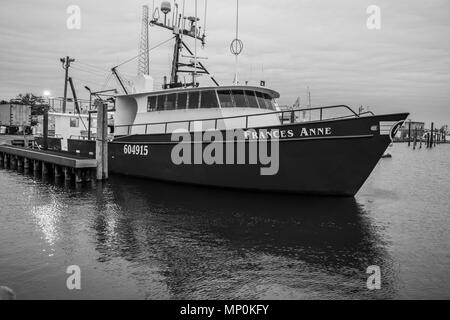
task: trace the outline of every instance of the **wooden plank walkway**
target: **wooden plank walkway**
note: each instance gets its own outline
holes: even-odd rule
[[[20,147],[8,145],[0,145],[0,153],[5,153],[14,156],[25,158],[32,160],[36,160],[65,167],[74,168],[96,168],[98,162],[94,159],[83,157],[78,156],[63,152],[47,151],[40,150]]]
[[[91,182],[98,164],[96,159],[74,155],[66,152],[56,151],[46,151],[2,144],[0,147],[0,167],[21,171],[33,171],[35,174],[40,173],[44,176],[52,175],[56,178],[63,177],[67,181],[72,180],[73,176],[76,183]]]

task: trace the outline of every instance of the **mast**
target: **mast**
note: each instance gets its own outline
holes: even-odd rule
[[[199,85],[196,81],[196,76],[200,74],[205,74],[210,75],[213,82],[218,85],[217,81],[213,78],[201,62],[198,61],[196,49],[198,40],[204,47],[206,38],[205,27],[202,34],[202,28],[198,26],[199,18],[191,16],[187,17],[184,14],[184,8],[185,4],[183,0],[183,12],[179,14],[178,4],[175,0],[174,4],[175,8],[172,14],[172,20],[168,19],[168,14],[172,12],[172,6],[170,1],[163,1],[160,7],[154,10],[152,19],[149,25],[160,27],[169,30],[173,33],[175,42],[174,47],[172,64],[171,69],[170,83],[164,85],[164,89],[174,88],[186,86],[190,86],[195,87]],[[179,73],[188,73],[192,75],[193,79],[192,83],[184,83],[180,81]],[[183,40],[184,36],[194,39],[195,43],[195,48],[194,53],[191,51]],[[194,60],[186,63],[180,61],[181,53],[183,49],[187,50],[191,56],[182,56],[185,58],[190,58]],[[164,14],[163,21],[160,21],[160,11]],[[205,18],[206,21],[206,13]]]
[[[175,42],[174,49],[172,66],[171,75],[171,79],[170,84],[177,84],[179,83],[178,78],[179,56],[180,57],[182,46],[182,42],[181,38],[179,34],[175,34]]]

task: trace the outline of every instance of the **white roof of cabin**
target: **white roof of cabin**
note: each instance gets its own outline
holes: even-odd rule
[[[234,85],[230,86],[220,86],[206,87],[184,88],[177,88],[169,89],[158,91],[143,93],[132,94],[124,95],[117,95],[118,98],[125,97],[133,97],[150,96],[166,94],[175,93],[197,91],[220,90],[246,90],[262,92],[270,95],[272,99],[276,99],[280,97],[279,93],[275,91],[264,87],[248,86],[237,86]]]

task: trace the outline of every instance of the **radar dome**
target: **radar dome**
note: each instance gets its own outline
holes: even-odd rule
[[[169,14],[167,13],[171,12],[171,3],[168,1],[163,1],[161,4],[161,11],[165,14]]]

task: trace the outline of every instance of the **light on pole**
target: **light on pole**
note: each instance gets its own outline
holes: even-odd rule
[[[85,88],[89,93],[90,97],[89,102],[89,111],[91,110],[92,100],[92,93],[91,89],[87,86],[85,86]]]

